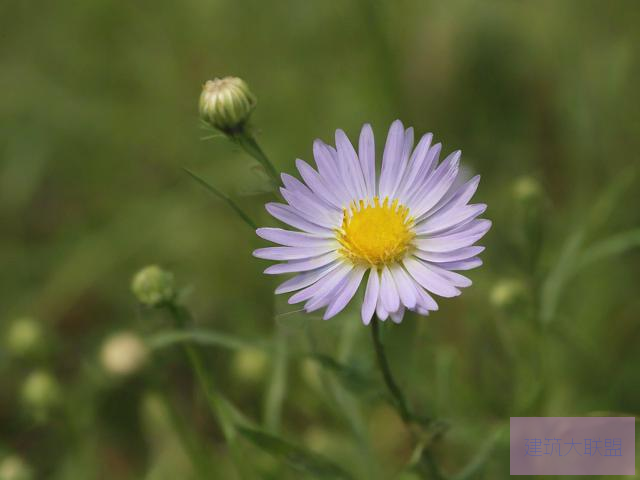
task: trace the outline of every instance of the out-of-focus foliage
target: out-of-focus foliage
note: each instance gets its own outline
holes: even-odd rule
[[[508,421],[510,416],[582,416],[600,412],[639,414],[640,328],[639,177],[640,125],[637,85],[640,74],[640,7],[635,2],[557,1],[520,2],[330,1],[191,0],[119,2],[112,0],[38,2],[7,0],[0,4],[0,336],[0,478],[115,479],[238,478],[238,455],[231,452],[199,393],[179,346],[184,343],[163,313],[139,308],[129,290],[132,273],[155,262],[174,273],[182,302],[192,310],[198,329],[193,335],[216,386],[251,423],[265,428],[237,439],[248,478],[300,478],[306,475],[365,478],[415,478],[407,469],[415,446],[410,433],[388,403],[373,358],[368,332],[353,309],[328,322],[300,314],[272,294],[276,280],[260,274],[265,265],[249,253],[262,243],[227,204],[210,195],[181,169],[188,168],[231,196],[258,224],[270,223],[261,205],[270,198],[252,160],[223,138],[199,140],[211,133],[200,128],[197,103],[204,80],[232,74],[246,79],[259,100],[251,121],[258,140],[278,168],[292,173],[296,156],[310,161],[313,138],[331,139],[335,128],[343,128],[354,138],[363,122],[372,122],[379,148],[388,125],[397,117],[420,132],[432,131],[447,153],[461,147],[466,166],[483,176],[477,199],[488,204],[494,226],[485,239],[484,267],[469,274],[475,284],[459,298],[441,301],[441,309],[426,319],[408,316],[400,327],[384,326],[384,338],[393,368],[416,411],[445,420],[448,428],[433,450],[442,472],[455,478],[505,478],[508,474]],[[126,377],[104,371],[104,344],[114,332],[132,331],[146,342],[145,365]],[[28,317],[36,320],[16,333],[16,322]]]

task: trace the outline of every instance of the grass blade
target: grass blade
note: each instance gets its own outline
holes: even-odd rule
[[[353,478],[350,474],[334,463],[322,456],[312,452],[301,446],[293,444],[277,436],[256,429],[245,427],[239,427],[238,432],[257,447],[279,458],[292,468],[300,472],[316,478],[343,480],[349,480]]]
[[[244,339],[231,335],[221,333],[210,330],[195,329],[189,330],[173,330],[156,333],[147,338],[148,345],[153,349],[160,349],[183,343],[195,343],[207,346],[213,346],[220,347],[232,350],[237,350],[247,348],[271,348],[264,342],[253,341]]]
[[[583,268],[595,262],[608,257],[622,254],[634,248],[640,247],[640,227],[632,230],[615,235],[603,240],[588,248],[581,257],[580,263],[578,268]]]

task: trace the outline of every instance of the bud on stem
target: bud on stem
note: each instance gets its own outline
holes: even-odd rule
[[[131,288],[140,303],[150,307],[158,307],[174,300],[176,293],[173,274],[162,269],[156,265],[151,265],[139,271],[133,278]]]
[[[243,131],[246,123],[256,105],[257,101],[255,97],[244,80],[236,77],[226,77],[221,79],[217,78],[206,82],[203,87],[199,103],[199,109],[201,118],[210,125],[228,135],[235,135]]]

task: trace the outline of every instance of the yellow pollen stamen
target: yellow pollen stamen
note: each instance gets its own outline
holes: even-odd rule
[[[413,232],[413,217],[409,217],[409,208],[399,204],[397,199],[390,202],[386,196],[381,204],[379,197],[374,197],[373,204],[365,204],[364,199],[357,202],[352,202],[348,209],[345,208],[341,227],[336,230],[336,236],[342,247],[340,252],[354,263],[378,267],[396,262],[403,258],[411,246],[411,242],[415,236]]]

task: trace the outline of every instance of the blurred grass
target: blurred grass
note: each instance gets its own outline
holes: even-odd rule
[[[186,300],[201,328],[267,342],[284,335],[288,344],[333,357],[376,378],[367,331],[350,312],[328,323],[296,314],[273,317],[273,312],[294,311],[292,306],[275,308],[272,293],[276,281],[261,274],[264,264],[249,255],[260,243],[230,209],[183,174],[186,167],[229,194],[260,224],[268,223],[252,162],[222,138],[201,141],[196,109],[200,86],[207,78],[231,74],[245,77],[260,100],[253,119],[261,144],[279,169],[292,172],[296,156],[310,160],[313,138],[331,139],[337,127],[354,137],[363,122],[372,122],[379,148],[389,123],[397,117],[420,132],[432,130],[447,152],[461,147],[466,165],[483,176],[478,196],[495,225],[486,238],[485,266],[469,275],[475,283],[460,299],[441,302],[441,310],[427,319],[407,318],[403,326],[383,331],[395,370],[416,409],[446,418],[451,426],[436,453],[446,473],[460,473],[491,441],[495,446],[473,478],[504,478],[508,471],[508,442],[497,433],[511,414],[583,416],[594,410],[638,414],[639,339],[638,160],[640,133],[636,84],[640,71],[640,9],[635,2],[422,2],[417,0],[332,2],[145,1],[128,4],[105,0],[41,3],[7,0],[0,5],[0,242],[2,325],[29,314],[47,324],[50,347],[44,357],[25,361],[0,350],[0,452],[20,454],[40,478],[187,478],[190,466],[169,428],[163,428],[163,408],[154,395],[164,391],[212,462],[212,478],[235,478],[219,432],[207,416],[178,350],[154,354],[153,366],[128,382],[108,382],[97,372],[97,351],[105,334],[123,327],[151,336],[167,325],[165,318],[140,312],[128,291],[131,274],[146,263],[160,263],[174,272],[180,284],[191,287]],[[293,357],[285,368],[247,384],[232,372],[232,355],[224,349],[207,348],[207,362],[224,392],[251,417],[261,422],[266,408],[270,426],[336,462],[359,478],[395,478],[412,454],[406,430],[380,398],[354,397],[328,369],[320,383]],[[76,419],[59,414],[49,425],[34,425],[18,394],[23,377],[37,366],[46,366],[64,386],[66,407]],[[516,278],[526,286],[526,298],[512,309],[498,309],[490,303],[492,289],[500,280]],[[514,182],[523,175],[536,179],[543,192],[532,210],[522,207],[513,197]],[[248,445],[260,478],[300,478],[278,462]]]

